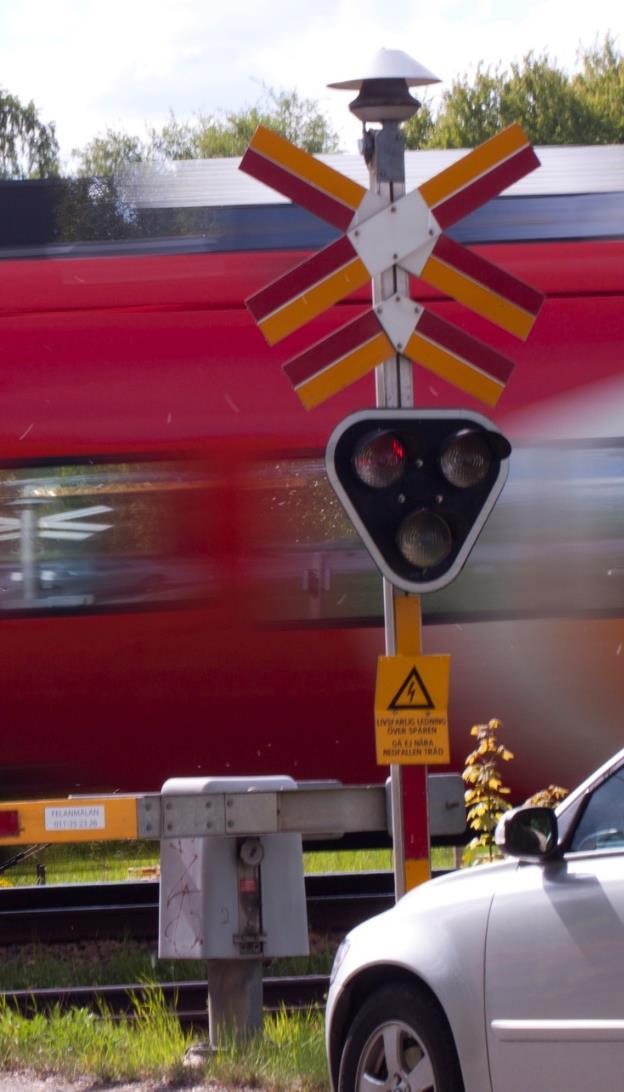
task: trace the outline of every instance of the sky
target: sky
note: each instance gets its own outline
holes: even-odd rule
[[[71,166],[71,152],[110,127],[145,136],[146,126],[160,126],[172,110],[180,120],[252,105],[261,97],[263,85],[277,90],[294,88],[302,95],[316,100],[339,132],[344,151],[356,152],[360,126],[347,109],[353,93],[327,90],[327,82],[366,75],[366,62],[378,48],[402,49],[440,77],[442,89],[463,73],[473,74],[479,60],[493,66],[521,58],[529,51],[543,53],[571,72],[576,66],[579,47],[601,43],[610,30],[620,50],[624,49],[624,4],[617,0],[431,0],[191,0],[0,0],[0,87],[25,101],[34,100],[42,120],[55,122],[64,165]]]

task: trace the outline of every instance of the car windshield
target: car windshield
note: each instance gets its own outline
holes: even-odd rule
[[[575,830],[570,845],[570,851],[577,852],[614,848],[621,848],[624,844],[624,768],[620,767],[592,793]]]

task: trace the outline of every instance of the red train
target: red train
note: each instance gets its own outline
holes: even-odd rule
[[[329,230],[292,206],[273,202],[257,189],[210,198],[211,172],[230,169],[223,163],[190,166],[208,196],[184,198],[184,171],[171,177],[172,197],[153,197],[147,183],[132,204],[108,194],[107,218],[94,197],[91,241],[75,242],[76,226],[66,220],[67,194],[30,183],[0,185],[0,650],[2,739],[0,785],[5,798],[42,793],[156,789],[169,775],[280,773],[361,783],[386,775],[375,763],[372,717],[376,657],[383,645],[380,579],[335,502],[324,476],[323,451],[332,426],[348,412],[374,403],[372,379],[363,380],[325,406],[306,414],[280,372],[281,360],[361,310],[366,294],[351,299],[282,347],[268,349],[244,307],[244,298],[329,238]],[[518,361],[516,371],[493,416],[515,444],[510,480],[466,568],[453,586],[425,598],[425,651],[452,652],[450,728],[455,766],[462,766],[472,723],[499,716],[516,759],[509,770],[518,796],[552,782],[573,783],[621,744],[624,689],[624,375],[624,160],[621,149],[550,150],[542,190],[517,188],[462,224],[458,236],[548,295],[529,342],[521,344],[420,284],[413,294]],[[416,403],[427,406],[482,408],[416,368]],[[561,186],[571,155],[577,165],[576,182]]]

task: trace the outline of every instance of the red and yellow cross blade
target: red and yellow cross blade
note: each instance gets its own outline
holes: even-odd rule
[[[539,161],[522,127],[514,123],[478,146],[464,157],[420,186],[419,191],[443,230],[477,208],[540,165]]]
[[[368,193],[364,187],[295,146],[280,135],[260,125],[253,136],[239,168],[342,231],[347,229],[356,211]]]
[[[513,370],[513,363],[501,354],[430,311],[423,309],[413,332],[402,350],[404,355],[444,380],[490,406],[495,406]]]
[[[306,409],[315,407],[393,356],[397,351],[467,393],[491,406],[496,404],[513,369],[513,364],[507,358],[433,313],[416,305],[405,297],[394,297],[375,310],[370,310],[286,363],[283,369]]]
[[[370,274],[395,263],[517,336],[527,338],[542,303],[542,294],[440,233],[443,229],[478,207],[540,164],[520,125],[513,124],[392,206],[271,131],[259,126],[241,163],[241,168],[347,233],[247,300],[247,305],[270,345],[276,343],[369,281]],[[387,300],[377,312],[369,311],[285,364],[284,371],[307,409],[317,405],[399,352],[476,398],[495,406],[514,367],[505,357],[434,314],[399,296]]]
[[[357,254],[348,237],[343,235],[333,243],[318,252],[246,300],[246,304],[269,344],[274,344],[317,316],[349,294],[370,281],[369,271]]]
[[[312,409],[360,378],[391,357],[394,352],[394,346],[381,326],[374,312],[370,310],[284,364],[283,369],[306,409]]]
[[[519,338],[527,339],[536,319],[544,298],[542,294],[514,276],[445,235],[440,235],[431,253],[421,269],[419,262],[411,271],[409,257],[401,263],[402,267],[418,276],[423,280]]]

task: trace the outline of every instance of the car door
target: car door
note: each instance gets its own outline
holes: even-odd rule
[[[619,769],[593,791],[569,841],[570,849],[561,860],[539,864],[521,863],[507,876],[493,899],[486,941],[485,988],[485,1016],[493,1092],[523,1092],[530,1087],[551,1091],[600,1089],[605,1092],[622,1088],[624,1080],[624,773]]]

